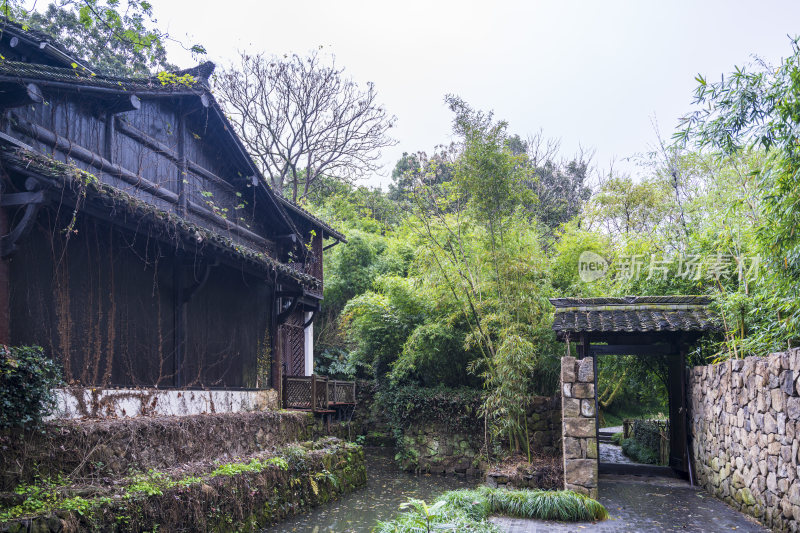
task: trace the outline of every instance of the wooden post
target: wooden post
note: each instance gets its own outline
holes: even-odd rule
[[[186,308],[184,294],[184,286],[183,257],[181,253],[177,252],[174,257],[173,278],[174,318],[174,354],[175,374],[174,383],[177,388],[183,386],[183,368],[185,356],[186,334]]]
[[[580,338],[580,350],[579,359],[583,359],[589,355],[589,347],[590,343],[589,341],[589,337],[587,333],[581,333]]]
[[[10,269],[8,259],[0,259],[0,344],[10,344],[11,340],[10,335]],[[5,209],[0,208],[0,237],[9,233],[8,221]]]
[[[103,153],[103,157],[109,162],[113,163],[113,144],[115,132],[115,115],[109,112],[105,116],[105,127]]]
[[[185,146],[186,140],[186,133],[185,118],[183,112],[183,106],[179,105],[177,109],[178,121],[177,136],[177,146],[178,166],[177,185],[176,192],[178,196],[178,213],[184,217],[187,211],[188,201],[185,183],[188,179],[187,170],[187,163]]]
[[[311,379],[311,406],[312,412],[316,412],[316,391],[317,383],[315,374],[312,374]]]

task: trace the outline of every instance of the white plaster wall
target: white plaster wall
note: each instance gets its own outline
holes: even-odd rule
[[[277,392],[273,389],[253,391],[234,391],[218,390],[210,391],[142,389],[109,389],[70,388],[66,389],[56,389],[57,407],[50,419],[99,418],[113,418],[147,416],[180,416],[215,413],[229,413],[258,411],[279,408]]]
[[[313,322],[304,331],[305,338],[304,339],[305,371],[305,375],[308,376],[312,375],[314,371],[313,366]],[[308,322],[313,317],[312,313],[308,312],[305,315],[305,321]]]

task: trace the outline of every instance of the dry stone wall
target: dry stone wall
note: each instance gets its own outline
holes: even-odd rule
[[[133,467],[141,469],[167,469],[179,464],[196,461],[225,460],[267,450],[290,442],[318,438],[326,433],[320,420],[309,413],[282,411],[267,411],[256,413],[233,413],[176,417],[144,417],[103,420],[62,420],[49,422],[39,431],[24,432],[16,430],[0,431],[0,491],[10,489],[20,482],[30,482],[37,477],[80,476],[108,476],[121,475]]]
[[[561,371],[563,451],[564,465],[564,487],[597,499],[598,475],[598,450],[596,426],[594,372],[593,359],[589,357],[579,360],[573,357],[563,357]]]
[[[400,462],[403,469],[420,473],[445,474],[458,474],[470,477],[482,475],[487,468],[481,453],[485,445],[482,419],[476,418],[476,424],[472,431],[454,431],[445,424],[433,422],[416,423],[403,429],[403,433],[398,442]],[[533,454],[551,456],[558,454],[560,450],[560,405],[557,397],[533,397],[528,399],[527,412],[527,427],[530,438],[530,448]]]
[[[765,358],[753,357],[694,368],[690,374],[692,447],[693,461],[698,483],[719,498],[758,519],[776,531],[800,531],[800,387],[800,348],[788,352],[772,354]]]

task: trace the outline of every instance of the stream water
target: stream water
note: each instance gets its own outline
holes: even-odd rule
[[[390,519],[398,513],[398,507],[412,497],[428,501],[445,491],[478,486],[480,479],[465,479],[449,476],[414,475],[404,472],[397,467],[393,459],[394,449],[366,448],[367,486],[328,504],[317,507],[308,513],[291,518],[264,530],[263,533],[293,532],[308,533],[334,532],[341,533],[369,533],[378,521]]]

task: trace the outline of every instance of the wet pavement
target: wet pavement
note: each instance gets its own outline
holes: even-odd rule
[[[632,464],[638,464],[623,454],[621,447],[607,443],[599,443],[599,454],[601,463]]]
[[[673,531],[710,532],[730,531],[760,533],[770,531],[758,523],[702,491],[692,487],[684,479],[650,478],[638,476],[602,476],[599,487],[599,501],[606,507],[611,517],[607,520],[595,523],[569,523],[496,517],[491,520],[507,533],[626,532],[669,532]]]

